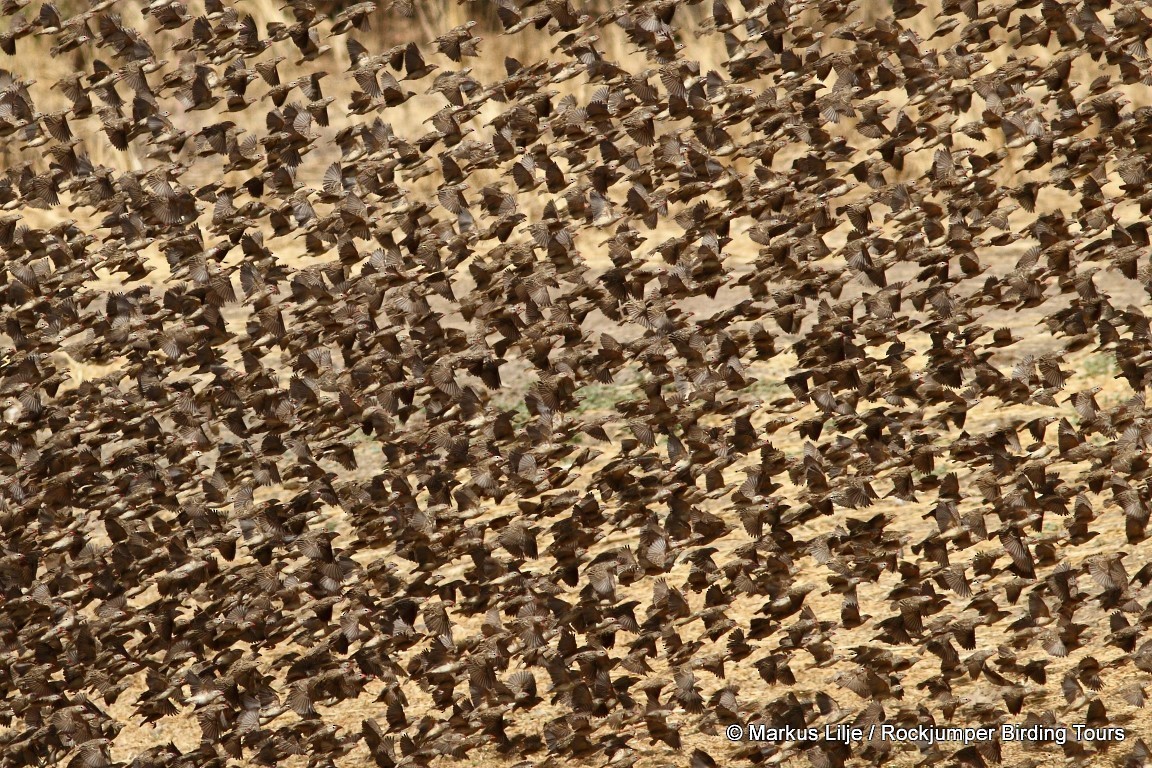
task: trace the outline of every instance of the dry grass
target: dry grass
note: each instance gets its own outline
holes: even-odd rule
[[[529,61],[547,55],[556,37],[531,29],[514,36],[501,35],[490,3],[439,3],[417,4],[414,15],[406,16],[396,7],[380,9],[372,33],[355,35],[374,51],[414,39],[424,43],[467,20],[478,19],[484,38],[484,57],[468,63],[480,81],[489,83],[503,73],[503,55]],[[795,686],[767,685],[748,661],[728,664],[724,680],[702,672],[697,674],[705,699],[725,685],[735,685],[751,713],[762,703],[790,692],[802,698],[830,690],[845,708],[861,703],[830,680],[844,666],[816,667],[801,650],[793,662],[798,681]],[[831,532],[851,519],[886,513],[893,520],[889,528],[906,542],[903,557],[930,565],[911,550],[934,530],[929,493],[917,504],[883,498],[864,511],[838,509],[836,514],[794,526],[789,532],[797,539],[809,539]],[[114,742],[113,759],[128,761],[145,748],[170,741],[186,752],[197,747],[201,733],[190,708],[152,728],[134,724],[134,698],[143,688],[139,678],[108,712],[127,725]],[[929,436],[942,452],[935,474],[957,471],[962,486],[969,486],[976,474],[962,462],[947,457],[947,447],[968,436],[986,436],[1017,423],[1052,411],[1025,406],[1007,407],[989,400],[972,407],[963,428],[943,427]],[[74,56],[55,59],[44,56],[47,43],[28,38],[20,42],[21,61],[7,64],[16,73],[39,80],[33,90],[38,107],[45,113],[67,107],[66,99],[48,86],[71,71],[91,71],[93,62],[84,48]],[[739,397],[770,404],[757,412],[753,423],[759,428],[781,416],[769,405],[790,394],[782,380],[799,366],[789,346],[813,325],[813,316],[794,335],[780,334],[776,345],[784,351],[767,363],[750,364],[745,375],[751,384]],[[994,327],[1007,326],[1026,341],[996,356],[994,363],[1003,369],[1011,367],[1021,355],[1059,352],[1061,346],[1040,321],[1061,300],[1053,296],[1051,302],[1032,310],[988,315],[982,321]],[[1065,358],[1064,367],[1071,372],[1066,393],[1100,387],[1097,400],[1105,407],[1115,406],[1132,395],[1107,352],[1084,351]],[[734,752],[714,726],[711,732],[692,732],[686,727],[700,720],[679,710],[671,719],[686,726],[681,753],[639,737],[634,740],[636,765],[644,768],[685,763],[687,753],[699,746],[722,763]],[[733,228],[728,265],[733,271],[728,284],[716,299],[698,298],[680,303],[680,309],[699,318],[749,298],[748,290],[735,284],[758,255],[746,234],[752,222],[742,221]],[[578,392],[581,415],[614,415],[620,402],[642,397],[646,375],[635,365],[610,384],[583,385]],[[707,3],[686,7],[676,15],[686,55],[700,61],[702,73],[719,67],[725,55],[715,36],[700,35],[707,27]],[[147,170],[161,161],[142,156],[137,148],[118,153],[106,143],[94,117],[73,127],[93,163],[121,172]],[[888,592],[900,582],[899,575],[885,574],[878,582],[860,587],[861,606],[876,615],[860,629],[836,631],[835,642],[840,653],[859,645],[873,644]],[[1100,512],[1099,537],[1066,553],[1068,563],[1077,568],[1091,555],[1128,550],[1120,509],[1106,506],[1103,496],[1093,499]],[[517,429],[531,421],[524,394],[535,379],[530,365],[515,359],[504,370],[506,387],[492,394],[487,405],[514,412]],[[357,542],[355,529],[341,510],[332,506],[312,525],[338,532],[337,545],[353,550],[361,564],[384,559],[398,562],[403,576],[410,576],[411,565],[398,558],[393,548],[366,549]],[[1092,646],[1051,661],[1048,687],[1036,691],[1027,708],[1060,710],[1062,702],[1053,683],[1090,653],[1106,663],[1118,656],[1114,648]],[[822,618],[838,616],[841,597],[826,592],[830,570],[805,557],[795,568],[794,581],[816,586],[806,604]],[[386,118],[399,134],[410,139],[427,130],[424,121],[444,104],[437,95],[420,94],[401,107],[387,110]],[[373,681],[361,698],[318,709],[324,719],[357,731],[361,719],[380,716],[380,705],[371,703],[383,685]],[[614,443],[603,445],[582,437],[580,445],[603,451],[569,487],[578,493],[595,491],[596,474],[620,455],[621,443],[630,437],[623,424],[612,424],[609,431]],[[329,460],[319,461],[324,468],[356,481],[369,481],[387,468],[378,443],[365,438],[354,446],[360,470],[350,475]],[[589,559],[623,545],[635,545],[642,516],[621,514],[603,527],[604,536],[588,553]],[[740,527],[728,498],[701,501],[700,508],[718,515],[737,529],[716,545],[715,562],[726,563],[736,549],[752,540]],[[600,28],[605,54],[634,73],[650,66],[615,27]],[[1147,309],[1150,302],[1139,287],[1113,273],[1101,273],[1096,283],[1110,294],[1114,305]],[[598,230],[580,233],[581,249],[593,280],[610,266]],[[1128,716],[1129,737],[1150,732],[1152,721],[1143,712],[1133,713],[1113,696],[1116,680],[1108,677],[1104,696],[1112,713]],[[268,0],[246,0],[236,6],[243,13],[250,13],[264,29],[268,23],[290,23],[290,13]],[[317,187],[327,163],[339,156],[333,146],[320,141],[313,157],[301,168],[300,183]],[[914,686],[938,673],[932,656],[922,655],[905,678],[906,703],[925,698]],[[281,244],[279,257],[294,270],[325,263],[331,255],[309,256],[298,240]],[[990,274],[1010,273],[1024,249],[1015,246],[983,252]],[[1011,150],[995,180],[1007,184],[1044,176],[1042,172],[1021,173],[1023,150]],[[435,193],[441,179],[435,174],[404,181],[409,199],[435,205]],[[102,365],[68,360],[75,385],[122,369],[124,361]],[[233,183],[240,177],[221,174],[215,163],[195,162],[188,176],[188,184]],[[537,724],[569,713],[556,704],[534,709],[531,719],[517,720],[509,734],[538,732]],[[21,209],[28,225],[47,227],[86,211]],[[214,111],[173,114],[174,123],[190,135],[223,117]],[[806,441],[786,427],[772,437],[774,445],[790,459],[802,459]],[[662,264],[653,246],[678,233],[674,226],[665,223],[650,233],[639,257],[648,265]],[[405,684],[411,719],[430,713],[440,718],[426,693],[410,682]],[[743,624],[755,615],[765,601],[764,596],[737,595],[729,614]],[[825,238],[834,255],[825,261],[830,269],[842,265],[849,227],[842,226]],[[826,127],[831,135],[842,136],[866,152],[877,144],[854,133],[854,120]],[[148,253],[153,272],[145,282],[163,288],[171,274],[165,260],[154,247]],[[228,118],[256,133],[263,131],[265,103]],[[1074,196],[1046,188],[1039,205],[1043,211],[1074,208]],[[795,509],[800,507],[807,489],[784,478],[775,496]],[[651,579],[618,590],[620,600],[635,599],[645,608],[652,600]],[[334,49],[322,64],[334,75],[349,66],[342,38],[328,41]],[[931,161],[931,151],[911,155],[900,178],[921,177]],[[980,632],[981,648],[992,648],[1011,639],[1003,628],[1011,619]],[[150,29],[137,2],[117,5],[126,25]],[[978,704],[998,701],[996,693],[976,682],[956,681]],[[798,145],[784,148],[777,156],[772,169],[784,173],[807,149]],[[462,764],[476,766],[505,765],[513,759],[482,749]],[[478,523],[517,511],[514,497],[501,504],[490,505],[477,514]],[[0,157],[10,165],[26,160],[43,166],[43,162],[9,141]],[[499,104],[489,103],[474,122],[479,140],[491,139],[487,122],[499,112]],[[340,106],[351,94],[347,78],[332,77],[323,84]],[[482,616],[462,613],[457,617],[459,638],[477,635]],[[288,484],[260,489],[255,502],[292,495],[299,487]],[[345,768],[373,765],[363,744],[338,763]],[[683,558],[664,576],[670,584],[685,584],[692,568]],[[1076,619],[1096,627],[1107,623],[1107,613],[1090,604]],[[1097,70],[1081,60],[1072,79],[1084,84],[1076,92],[1083,95]],[[1005,746],[1004,765],[1022,765],[1030,753],[1024,748]],[[915,765],[921,756],[911,749],[883,760],[895,766]],[[588,335],[621,330],[602,316],[584,328]],[[157,52],[167,49],[181,33],[164,32],[149,38]],[[229,307],[225,316],[233,330],[243,329],[246,308]],[[89,287],[104,291],[127,287],[116,275],[101,274],[102,281]],[[471,564],[463,557],[443,569],[445,579],[465,574]],[[578,80],[564,85],[556,99],[573,92],[586,101],[588,86]],[[463,268],[452,283],[456,296],[465,295],[473,286]],[[1051,458],[1047,471],[1074,477],[1080,469]],[[817,414],[817,408],[809,403],[786,414],[799,423]],[[932,33],[932,8],[912,24],[925,38]],[[1125,88],[1135,107],[1150,103],[1146,88]],[[535,220],[546,202],[544,196],[523,202],[523,209]],[[985,144],[961,138],[956,144],[986,151],[999,147],[998,137]],[[922,352],[931,346],[925,335],[909,335],[908,348]],[[999,546],[994,540],[965,551],[962,562]],[[479,173],[469,182],[477,186],[500,179],[501,171]],[[1011,45],[990,56],[992,69],[1014,54]],[[282,74],[285,80],[311,70],[311,66],[293,67],[287,61]],[[1138,214],[1131,206],[1120,205],[1116,211],[1117,218],[1131,222]],[[704,593],[685,591],[693,611],[703,608]],[[856,283],[847,287],[843,299],[857,297],[869,287]],[[543,560],[525,565],[524,572],[548,575]],[[906,363],[915,371],[925,368],[928,360],[920,353]],[[969,497],[959,510],[963,513],[982,508],[977,497]],[[881,498],[892,488],[885,477],[873,480]],[[746,461],[725,471],[729,483],[746,468]],[[565,589],[561,597],[574,603],[581,599],[578,589]],[[836,202],[840,206],[862,198],[863,188]],[[657,675],[670,675],[662,659],[653,662]],[[755,659],[776,646],[768,642],[758,644]],[[686,640],[699,636],[698,625],[683,629]],[[587,5],[589,14],[605,11],[609,3]],[[955,116],[960,123],[979,114],[978,105],[967,114]],[[232,254],[222,265],[234,270],[240,257]],[[1016,228],[1030,218],[1019,212],[1011,219]],[[1087,764],[1109,765],[1112,756],[1100,756]],[[546,531],[538,543],[542,552],[552,540]],[[292,368],[289,361],[279,367],[285,382]],[[60,2],[61,11],[68,12],[82,3]],[[736,169],[745,173],[749,166],[742,160],[731,161]],[[434,59],[444,68],[459,68],[440,56]],[[283,761],[284,766],[305,765],[305,758]],[[33,57],[39,62],[34,73],[24,63]],[[1059,531],[1059,521],[1052,523],[1041,534]],[[155,596],[147,592],[137,599],[141,606]],[[896,98],[891,106],[917,111]],[[445,324],[466,325],[457,317],[448,317]],[[962,601],[949,597],[952,609],[960,610]],[[727,427],[718,417],[705,426]],[[1132,550],[1134,558],[1146,557],[1146,549]],[[940,50],[954,38],[953,34],[939,41]],[[926,320],[926,314],[908,313],[914,320]],[[172,55],[168,70],[178,65],[178,55]],[[844,42],[830,39],[829,51]],[[339,124],[323,134],[330,140]],[[1042,59],[1056,51],[1034,52]],[[894,269],[892,280],[905,278]],[[1060,413],[1071,411],[1062,401]],[[1052,752],[1041,759],[1054,760]]]

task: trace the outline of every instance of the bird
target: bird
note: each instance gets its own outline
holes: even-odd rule
[[[1057,717],[1120,727],[1145,698],[1138,674],[1152,669],[1144,612],[1152,567],[1141,554],[1149,520],[1149,362],[1148,172],[1152,111],[1129,93],[1149,78],[1144,12],[1047,0],[1040,7],[908,0],[882,12],[832,0],[808,13],[782,2],[640,0],[604,10],[562,0],[440,13],[408,3],[290,1],[257,14],[232,0],[152,3],[129,15],[107,0],[78,4],[0,0],[0,144],[0,400],[1,642],[9,653],[0,682],[3,751],[16,764],[118,765],[337,764],[360,748],[382,767],[501,756],[516,765],[667,763],[669,749],[706,768],[725,757],[693,736],[728,728],[964,724],[1056,726]],[[876,739],[814,747],[807,735],[738,745],[729,759],[828,766],[891,760],[892,745]],[[921,748],[921,761],[984,765],[1004,760],[998,743]],[[1035,746],[1089,765],[1101,742]],[[167,743],[170,725],[191,712],[201,738]],[[348,723],[340,713],[376,703],[383,713]],[[1139,740],[1120,760],[1147,762]],[[129,724],[151,741],[117,740]]]

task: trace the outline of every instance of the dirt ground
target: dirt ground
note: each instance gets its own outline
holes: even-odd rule
[[[741,721],[768,701],[790,693],[804,701],[825,692],[844,710],[858,711],[868,702],[835,682],[859,646],[880,646],[878,624],[894,614],[889,594],[901,583],[900,573],[883,573],[876,582],[859,585],[860,627],[837,627],[828,634],[839,658],[824,664],[802,648],[790,656],[796,684],[768,684],[753,663],[780,649],[783,633],[750,642],[754,651],[743,660],[723,663],[723,677],[710,670],[725,653],[724,640],[713,642],[696,619],[685,620],[678,631],[685,642],[702,641],[694,672],[705,702],[726,686],[736,689]],[[959,514],[988,510],[971,486],[977,474],[965,463],[949,460],[946,447],[1046,416],[1078,418],[1068,396],[1094,389],[1101,408],[1115,407],[1133,396],[1110,351],[1088,348],[1063,357],[1061,367],[1069,373],[1056,409],[982,401],[969,408],[964,427],[940,427],[927,437],[941,449],[932,474],[942,478],[954,472],[965,493]],[[1105,667],[1100,696],[1114,724],[1125,728],[1127,740],[1082,761],[1081,765],[1111,765],[1128,752],[1135,738],[1152,734],[1152,716],[1120,699],[1117,690],[1127,682],[1152,682],[1151,676],[1128,667],[1115,672],[1108,665],[1123,654],[1103,641],[1110,612],[1087,600],[1075,619],[1093,628],[1094,642],[1055,658],[1034,644],[1016,652],[1020,665],[1037,658],[1048,662],[1046,684],[1026,685],[1024,712],[1051,710],[1063,724],[1083,723],[1084,707],[1067,708],[1059,680],[1089,656]],[[815,310],[792,335],[775,331],[778,356],[746,366],[741,402],[760,402],[751,420],[759,433],[775,425],[770,441],[790,461],[804,457],[806,441],[795,427],[819,413],[815,404],[790,402],[785,378],[802,368],[791,346],[813,326]],[[933,566],[918,545],[936,531],[931,492],[912,503],[891,498],[892,482],[882,474],[872,484],[880,498],[860,510],[845,509],[787,528],[793,539],[807,542],[878,514],[889,517],[888,532],[901,540],[900,558],[928,570]],[[729,743],[722,722],[674,707],[669,722],[684,725],[682,749],[674,750],[639,733],[619,758],[607,763],[600,754],[581,765],[654,767],[689,764],[694,748],[707,752],[719,765],[748,757],[749,743]],[[594,488],[596,473],[621,456],[629,435],[616,406],[643,396],[644,373],[636,363],[607,384],[588,384],[578,391],[581,418],[608,417],[609,444],[582,437],[580,444],[602,452],[565,491],[582,494]],[[107,711],[124,726],[110,748],[112,760],[130,761],[145,749],[170,742],[187,752],[199,746],[202,733],[191,707],[152,726],[140,726],[132,713],[145,684],[141,673]],[[1042,304],[1020,311],[991,311],[979,319],[990,328],[1009,328],[1021,341],[997,352],[991,363],[1007,372],[1026,355],[1060,354],[1064,346],[1043,321],[1070,299],[1051,290]],[[1060,551],[1059,559],[1078,570],[1093,556],[1125,551],[1128,574],[1136,573],[1152,551],[1146,542],[1132,547],[1126,540],[1123,511],[1103,494],[1093,495],[1095,539]],[[759,249],[743,221],[733,228],[725,253],[729,276],[714,298],[696,297],[674,305],[696,319],[717,313],[752,297],[740,279],[754,271]],[[884,645],[911,664],[902,674],[903,694],[883,702],[891,712],[908,705],[942,724],[940,705],[921,684],[939,676],[939,659],[914,645]],[[792,582],[812,587],[803,604],[821,621],[839,622],[843,598],[832,590],[832,571],[809,554],[793,561]],[[338,533],[333,545],[351,552],[360,565],[392,561],[403,579],[415,570],[391,548],[365,548],[344,511],[331,505],[312,526]],[[952,680],[955,711],[949,725],[970,726],[989,708],[1004,707],[999,692],[985,681],[965,674]],[[359,698],[316,709],[323,720],[355,735],[364,719],[383,717],[383,705],[375,701],[385,683],[372,680]],[[524,397],[534,380],[529,364],[513,359],[503,368],[504,387],[490,394],[487,405],[515,412],[519,428],[529,419]],[[712,560],[722,568],[751,541],[729,497],[702,500],[698,506],[728,522],[733,531],[713,544]],[[980,291],[984,277],[1011,274],[1028,247],[1015,244],[979,249],[985,274],[959,284],[958,296]],[[353,444],[358,468],[351,471],[323,458],[319,464],[351,482],[369,482],[388,467],[379,444],[370,437]],[[1152,311],[1152,303],[1140,284],[1106,268],[1094,280],[1115,306]],[[945,762],[959,746],[938,752],[897,743],[887,755],[853,758],[849,765],[886,764],[899,768]],[[1029,612],[1025,596],[1000,623],[978,627],[975,652],[1005,650],[1015,635],[1008,626]],[[509,735],[537,733],[539,724],[567,714],[562,705],[548,702],[546,675],[536,670],[545,702],[509,725]],[[602,526],[603,537],[587,552],[588,560],[623,545],[638,546],[638,520],[624,519]],[[1060,765],[1065,759],[1058,749],[1003,743],[1004,766]],[[607,233],[587,227],[578,240],[592,282],[613,266],[601,241]],[[97,365],[59,355],[72,377],[65,389],[117,372],[121,362]],[[764,595],[735,594],[726,615],[745,629],[763,613]],[[409,720],[446,715],[418,685],[405,681]],[[1014,213],[1009,223],[1017,228],[1041,213],[1068,209],[1074,196],[1046,188],[1034,214]],[[409,134],[443,102],[422,93],[396,121]],[[1069,465],[1039,443],[1020,447],[1061,477],[1076,478],[1086,467]],[[647,236],[637,258],[652,269],[664,268],[654,246],[680,231],[664,222]],[[916,332],[901,337],[913,354],[905,363],[913,372],[929,372],[929,336]],[[312,257],[297,240],[281,245],[280,258],[294,271],[325,263],[331,256]],[[581,327],[587,339],[609,332],[623,340],[636,331],[593,312]],[[652,603],[652,578],[617,587],[618,601],[636,600],[638,618]],[[1021,170],[1026,151],[1010,149],[996,181],[1016,183],[1042,175]],[[81,214],[61,208],[21,211],[28,226],[49,227]],[[508,767],[522,759],[485,748],[451,764]],[[410,34],[424,34],[467,17],[468,3],[439,17],[424,12],[416,19],[429,30],[408,29]],[[992,537],[954,555],[952,564],[969,566],[984,553],[1004,555],[1000,543]],[[144,282],[163,290],[172,276],[167,262],[155,247],[146,251],[152,272]],[[851,228],[846,222],[825,239],[833,254],[821,263],[830,269],[844,266],[842,249]],[[514,495],[501,504],[485,504],[470,520],[474,525],[519,511]],[[133,153],[117,154],[106,147],[91,152],[93,160],[126,168],[147,163]],[[783,476],[773,498],[796,509],[803,505],[804,489]],[[301,182],[317,184],[334,150],[328,145],[310,159]],[[458,639],[479,635],[484,615],[453,615]],[[439,181],[435,175],[406,181],[412,197],[432,200]],[[336,763],[343,768],[376,765],[361,742]],[[692,565],[683,557],[662,577],[674,587],[688,584]],[[289,483],[258,488],[254,504],[291,494],[299,488]],[[248,308],[228,306],[223,311],[230,330],[243,334]],[[854,120],[827,128],[853,140],[865,152],[877,143],[854,134]],[[904,177],[914,179],[925,174],[931,152],[908,158]],[[475,287],[465,267],[452,274],[452,292],[463,297]],[[192,134],[219,116],[182,114],[180,127]],[[856,280],[846,286],[838,301],[856,300],[875,289]],[[93,288],[110,292],[128,287],[119,276],[103,273]],[[771,755],[753,761],[808,766],[810,757]],[[471,563],[463,556],[439,573],[446,581],[465,573]],[[1036,540],[1062,532],[1065,521],[1049,514]],[[444,301],[445,327],[468,327],[455,306]],[[801,149],[787,146],[777,156],[774,167],[786,171]],[[705,592],[682,589],[693,613],[705,609]],[[521,567],[526,575],[550,576],[546,557]],[[1146,87],[1121,88],[1137,107],[1149,101]],[[948,592],[943,615],[962,612],[967,601]],[[685,36],[689,46],[705,15],[694,8]],[[705,70],[723,57],[721,50],[696,50]],[[916,269],[905,265],[889,271],[889,281],[912,280]],[[724,470],[729,485],[752,465],[749,459]],[[655,675],[673,679],[663,654],[651,662]],[[280,9],[253,3],[262,21],[282,15]],[[558,597],[578,603],[582,584],[563,588]],[[67,64],[54,60],[41,80],[45,86]],[[44,91],[44,109],[60,109],[62,96]],[[1122,221],[1136,220],[1138,212],[1121,204],[1114,213]],[[550,758],[543,749],[531,759],[554,765],[578,761]],[[493,29],[486,50],[499,50],[506,39]],[[132,598],[136,607],[148,604],[157,595],[153,589]],[[537,217],[543,197],[523,203],[526,214]],[[187,183],[208,183],[213,177],[199,167]],[[622,46],[620,60],[643,63],[643,57]],[[900,314],[920,323],[928,316],[907,307]],[[310,764],[303,756],[280,762],[286,768]],[[844,206],[863,198],[862,189],[836,202]],[[469,181],[477,185],[499,180],[496,172]],[[1144,605],[1151,595],[1133,585],[1133,596]],[[285,358],[278,370],[286,384],[292,364]],[[334,67],[347,67],[345,51],[336,50]],[[707,417],[705,426],[726,426],[720,417]],[[532,50],[531,33],[514,44]],[[1087,576],[1081,576],[1081,590],[1096,591]],[[1116,194],[1116,177],[1106,180],[1105,191]],[[222,266],[236,267],[240,256],[231,254]],[[545,531],[538,544],[543,552],[551,540]],[[1075,78],[1089,84],[1091,72],[1085,69]],[[1024,717],[1004,714],[1003,721],[1021,723]],[[131,8],[125,20],[140,19],[138,8]],[[987,152],[992,146],[973,141],[969,144]],[[393,660],[405,666],[413,653]],[[653,451],[667,457],[662,441]],[[1044,441],[1051,447],[1055,423]]]

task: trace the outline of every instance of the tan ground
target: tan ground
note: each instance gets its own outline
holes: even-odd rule
[[[113,745],[113,759],[128,760],[147,747],[171,741],[184,751],[197,747],[201,733],[190,709],[151,728],[132,724],[135,696],[143,687],[139,679],[108,712],[126,725]],[[920,503],[912,504],[882,499],[865,510],[838,510],[836,515],[793,528],[795,539],[810,539],[843,524],[847,517],[863,519],[882,512],[894,518],[889,528],[907,538],[906,560],[917,561],[909,546],[922,540],[935,525],[922,517],[932,509],[933,495],[924,493]],[[1063,368],[1073,373],[1065,389],[1066,394],[1099,387],[1098,402],[1107,409],[1133,395],[1107,353],[1086,350],[1066,358]],[[1061,346],[1039,321],[1059,305],[1058,297],[1031,311],[987,314],[981,322],[992,327],[1008,326],[1025,341],[994,360],[1000,370],[1009,370],[1019,355],[1056,352]],[[725,684],[739,686],[739,699],[755,710],[765,700],[785,694],[785,686],[767,686],[751,663],[778,645],[778,634],[767,641],[754,641],[755,653],[742,663],[728,663],[724,680],[702,671],[696,675],[706,699]],[[692,748],[702,748],[723,765],[737,749],[725,741],[719,725],[712,734],[684,729],[684,748],[678,753],[661,744],[649,746],[643,733],[632,741],[637,765],[643,768],[686,764]],[[681,304],[683,310],[703,316],[747,298],[747,291],[735,284],[756,256],[756,246],[739,227],[733,231],[728,265],[734,269],[729,285],[712,301],[698,299]],[[846,664],[817,668],[806,653],[799,650],[791,663],[798,682],[791,690],[802,699],[825,690],[845,709],[861,707],[863,701],[831,680]],[[892,613],[885,598],[898,579],[887,573],[875,585],[861,585],[861,614],[872,614],[874,620],[853,631],[838,629],[834,637],[839,652],[873,642],[876,622]],[[1089,543],[1063,553],[1074,568],[1095,554],[1130,550],[1124,536],[1122,511],[1103,505],[1104,495],[1093,500],[1100,514],[1095,526],[1100,534]],[[1085,656],[1093,655],[1105,664],[1119,654],[1114,647],[1091,645],[1050,661],[1048,684],[1027,701],[1025,710],[1061,712],[1060,676]],[[1053,411],[983,403],[970,410],[964,430],[971,435],[983,434]],[[839,616],[840,596],[825,593],[829,571],[807,556],[797,562],[796,582],[816,586],[805,603],[822,619],[835,620]],[[798,365],[790,352],[748,369],[755,381],[746,393],[768,404],[788,393],[782,379]],[[1112,691],[1138,673],[1130,668],[1120,673],[1105,673],[1103,697],[1115,722],[1124,722],[1130,739],[1152,732],[1152,717],[1117,700]],[[381,45],[402,30],[424,40],[468,18],[468,5],[445,6],[443,16],[423,9],[409,25],[381,31]],[[382,706],[372,702],[382,685],[373,681],[360,699],[318,709],[324,718],[356,733],[363,718],[382,716]],[[616,384],[584,387],[585,414],[613,413],[615,404],[639,395],[635,382],[622,375]],[[1115,273],[1101,272],[1096,281],[1117,306],[1134,305],[1147,311],[1151,303],[1139,286]],[[937,658],[898,647],[893,652],[916,657],[916,664],[904,675],[905,703],[921,698],[914,685],[938,672]],[[484,49],[531,56],[547,36],[520,36],[513,43],[493,30]],[[730,510],[715,502],[710,510],[736,525],[736,531],[717,544],[716,562],[722,565],[736,547],[750,540]],[[87,146],[94,161],[122,168],[140,168],[146,162],[131,152],[120,154],[94,140]],[[586,229],[579,239],[593,277],[609,263],[598,243],[608,234]],[[1005,744],[1004,765],[1061,765],[1063,758],[1057,753],[1031,753]],[[1025,249],[1013,246],[986,250],[981,255],[991,273],[1007,273]],[[368,479],[381,469],[379,448],[366,439],[355,447],[360,469],[352,479]],[[407,122],[409,131],[442,103],[433,96],[419,96],[394,120]],[[970,706],[1000,702],[997,693],[986,684],[956,682],[956,694],[970,696]],[[524,385],[506,374],[507,388],[491,397],[500,407],[523,410]],[[322,523],[339,532],[338,545],[355,547],[354,534],[339,508],[331,508]],[[47,227],[73,216],[63,207],[48,211],[22,210],[28,224]],[[773,444],[791,458],[803,455],[803,441],[788,427],[774,434]],[[508,730],[515,732],[564,714],[557,706],[541,706]],[[765,599],[742,596],[733,603],[730,616],[745,625]],[[992,648],[1007,639],[1003,629],[1017,614],[995,626],[978,630],[979,648]],[[616,455],[624,430],[619,425],[610,429],[614,444],[587,443],[605,453],[590,469],[599,469]],[[647,578],[634,587],[618,589],[620,597],[640,600],[639,618],[651,599],[651,580]],[[635,541],[634,530],[611,530],[589,555]],[[113,372],[117,366],[93,366],[72,362],[73,384]],[[413,684],[404,685],[413,721],[430,705],[430,699]],[[472,754],[465,764],[473,766],[503,766],[516,761],[491,751]],[[275,3],[251,1],[244,4],[262,22],[283,16]],[[345,768],[374,765],[362,743],[338,764]],[[1081,622],[1105,625],[1108,617],[1089,601],[1076,618]],[[189,134],[216,118],[208,112],[179,116]],[[1041,208],[1055,210],[1070,204],[1070,198],[1049,188],[1043,195]],[[921,756],[913,750],[899,751],[884,762],[897,767],[916,765]],[[459,637],[478,632],[482,616],[456,616]],[[153,253],[151,281],[160,286],[169,275],[163,257]],[[434,195],[436,177],[413,180],[410,186],[415,196]],[[68,63],[53,60],[38,77],[43,87],[65,70]],[[619,59],[643,66],[643,59],[606,34]],[[1109,765],[1129,748],[1127,743],[1089,761],[1088,765]],[[1024,151],[1011,151],[1001,174],[1004,180],[1014,176]],[[967,469],[940,459],[936,474],[957,470],[962,486],[971,479]],[[1131,575],[1148,556],[1147,544],[1131,552],[1126,565]],[[922,174],[930,157],[911,157],[905,175],[910,179]],[[689,572],[688,563],[680,561],[667,576],[669,584],[681,585]],[[45,111],[64,106],[58,93],[38,89]],[[395,559],[393,552],[356,549],[356,560]],[[478,518],[494,517],[516,508],[511,496],[506,505],[484,508]],[[601,318],[584,326],[589,333],[618,330],[617,326]],[[799,490],[785,480],[778,496],[796,506]],[[758,411],[753,423],[758,427],[779,416],[770,405]],[[688,10],[688,32],[706,16],[706,5]],[[698,50],[704,68],[714,65],[724,51]],[[1135,107],[1150,101],[1146,89],[1127,89]],[[701,636],[702,626],[695,622],[680,629],[685,641]],[[964,551],[964,557],[1000,547],[995,539]],[[673,233],[672,228],[646,233],[650,247]],[[226,314],[230,323],[243,328],[244,308],[237,307]],[[125,23],[143,25],[135,4],[124,11]],[[834,251],[843,244],[846,226],[827,239]],[[811,405],[789,414],[799,422],[817,412]],[[684,590],[694,610],[701,608],[704,594]],[[464,269],[454,288],[458,296],[470,290]],[[1133,208],[1118,207],[1117,219],[1132,220],[1139,213]],[[973,721],[961,705],[952,724],[967,725]],[[852,137],[852,120],[828,129]],[[796,154],[784,150],[775,162],[785,169]],[[946,445],[960,430],[936,434],[936,444]],[[291,262],[301,267],[322,261],[301,254]],[[327,162],[309,162],[305,167],[319,178]],[[1034,647],[1020,653],[1022,662],[1045,655]],[[1060,530],[1061,520],[1049,515],[1044,533]],[[907,339],[911,348],[923,350],[928,340],[921,336]],[[681,711],[671,719],[688,725],[699,719]],[[871,289],[850,284],[841,300]],[[348,66],[342,47],[334,53],[336,67]],[[883,497],[891,487],[887,480],[878,480],[874,488]],[[110,277],[99,287],[110,290],[122,284],[118,277]],[[1061,719],[1068,724],[1082,721],[1082,713],[1071,712]],[[1075,477],[1052,456],[1051,470]],[[926,364],[920,354],[907,362],[915,371]],[[485,60],[474,63],[478,72],[499,64]],[[1059,415],[1075,414],[1062,397]],[[1092,80],[1087,70],[1072,77],[1086,84]],[[784,350],[792,339],[780,334],[776,345]],[[659,254],[644,253],[650,265],[660,264]],[[283,489],[274,487],[260,490],[266,499]],[[729,480],[740,475],[740,465],[726,471]],[[951,608],[959,610],[964,601],[951,595]],[[844,261],[836,254],[826,261],[830,267]],[[537,672],[542,691],[548,686],[545,675]],[[540,538],[541,551],[550,543],[546,534]],[[1082,577],[1081,590],[1096,589]],[[802,757],[784,764],[808,765]],[[582,491],[586,477],[571,487]],[[282,765],[305,765],[303,758]],[[976,507],[970,499],[960,512]],[[980,280],[965,284],[978,291]],[[1021,211],[1014,223],[1028,220]],[[325,467],[346,474],[328,461]],[[872,142],[857,137],[864,149]],[[147,592],[137,599],[145,603],[150,596]],[[894,269],[890,280],[903,277]],[[410,564],[397,559],[401,570]],[[1107,189],[1115,194],[1115,179]],[[1023,599],[1016,614],[1027,607]],[[861,403],[861,411],[875,404]],[[576,599],[576,589],[566,599]],[[235,264],[237,253],[226,264]]]

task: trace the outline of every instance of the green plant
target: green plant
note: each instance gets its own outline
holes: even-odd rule
[[[1111,354],[1093,354],[1084,359],[1083,366],[1084,375],[1090,378],[1111,378],[1115,376],[1116,372],[1116,365],[1115,360]]]

